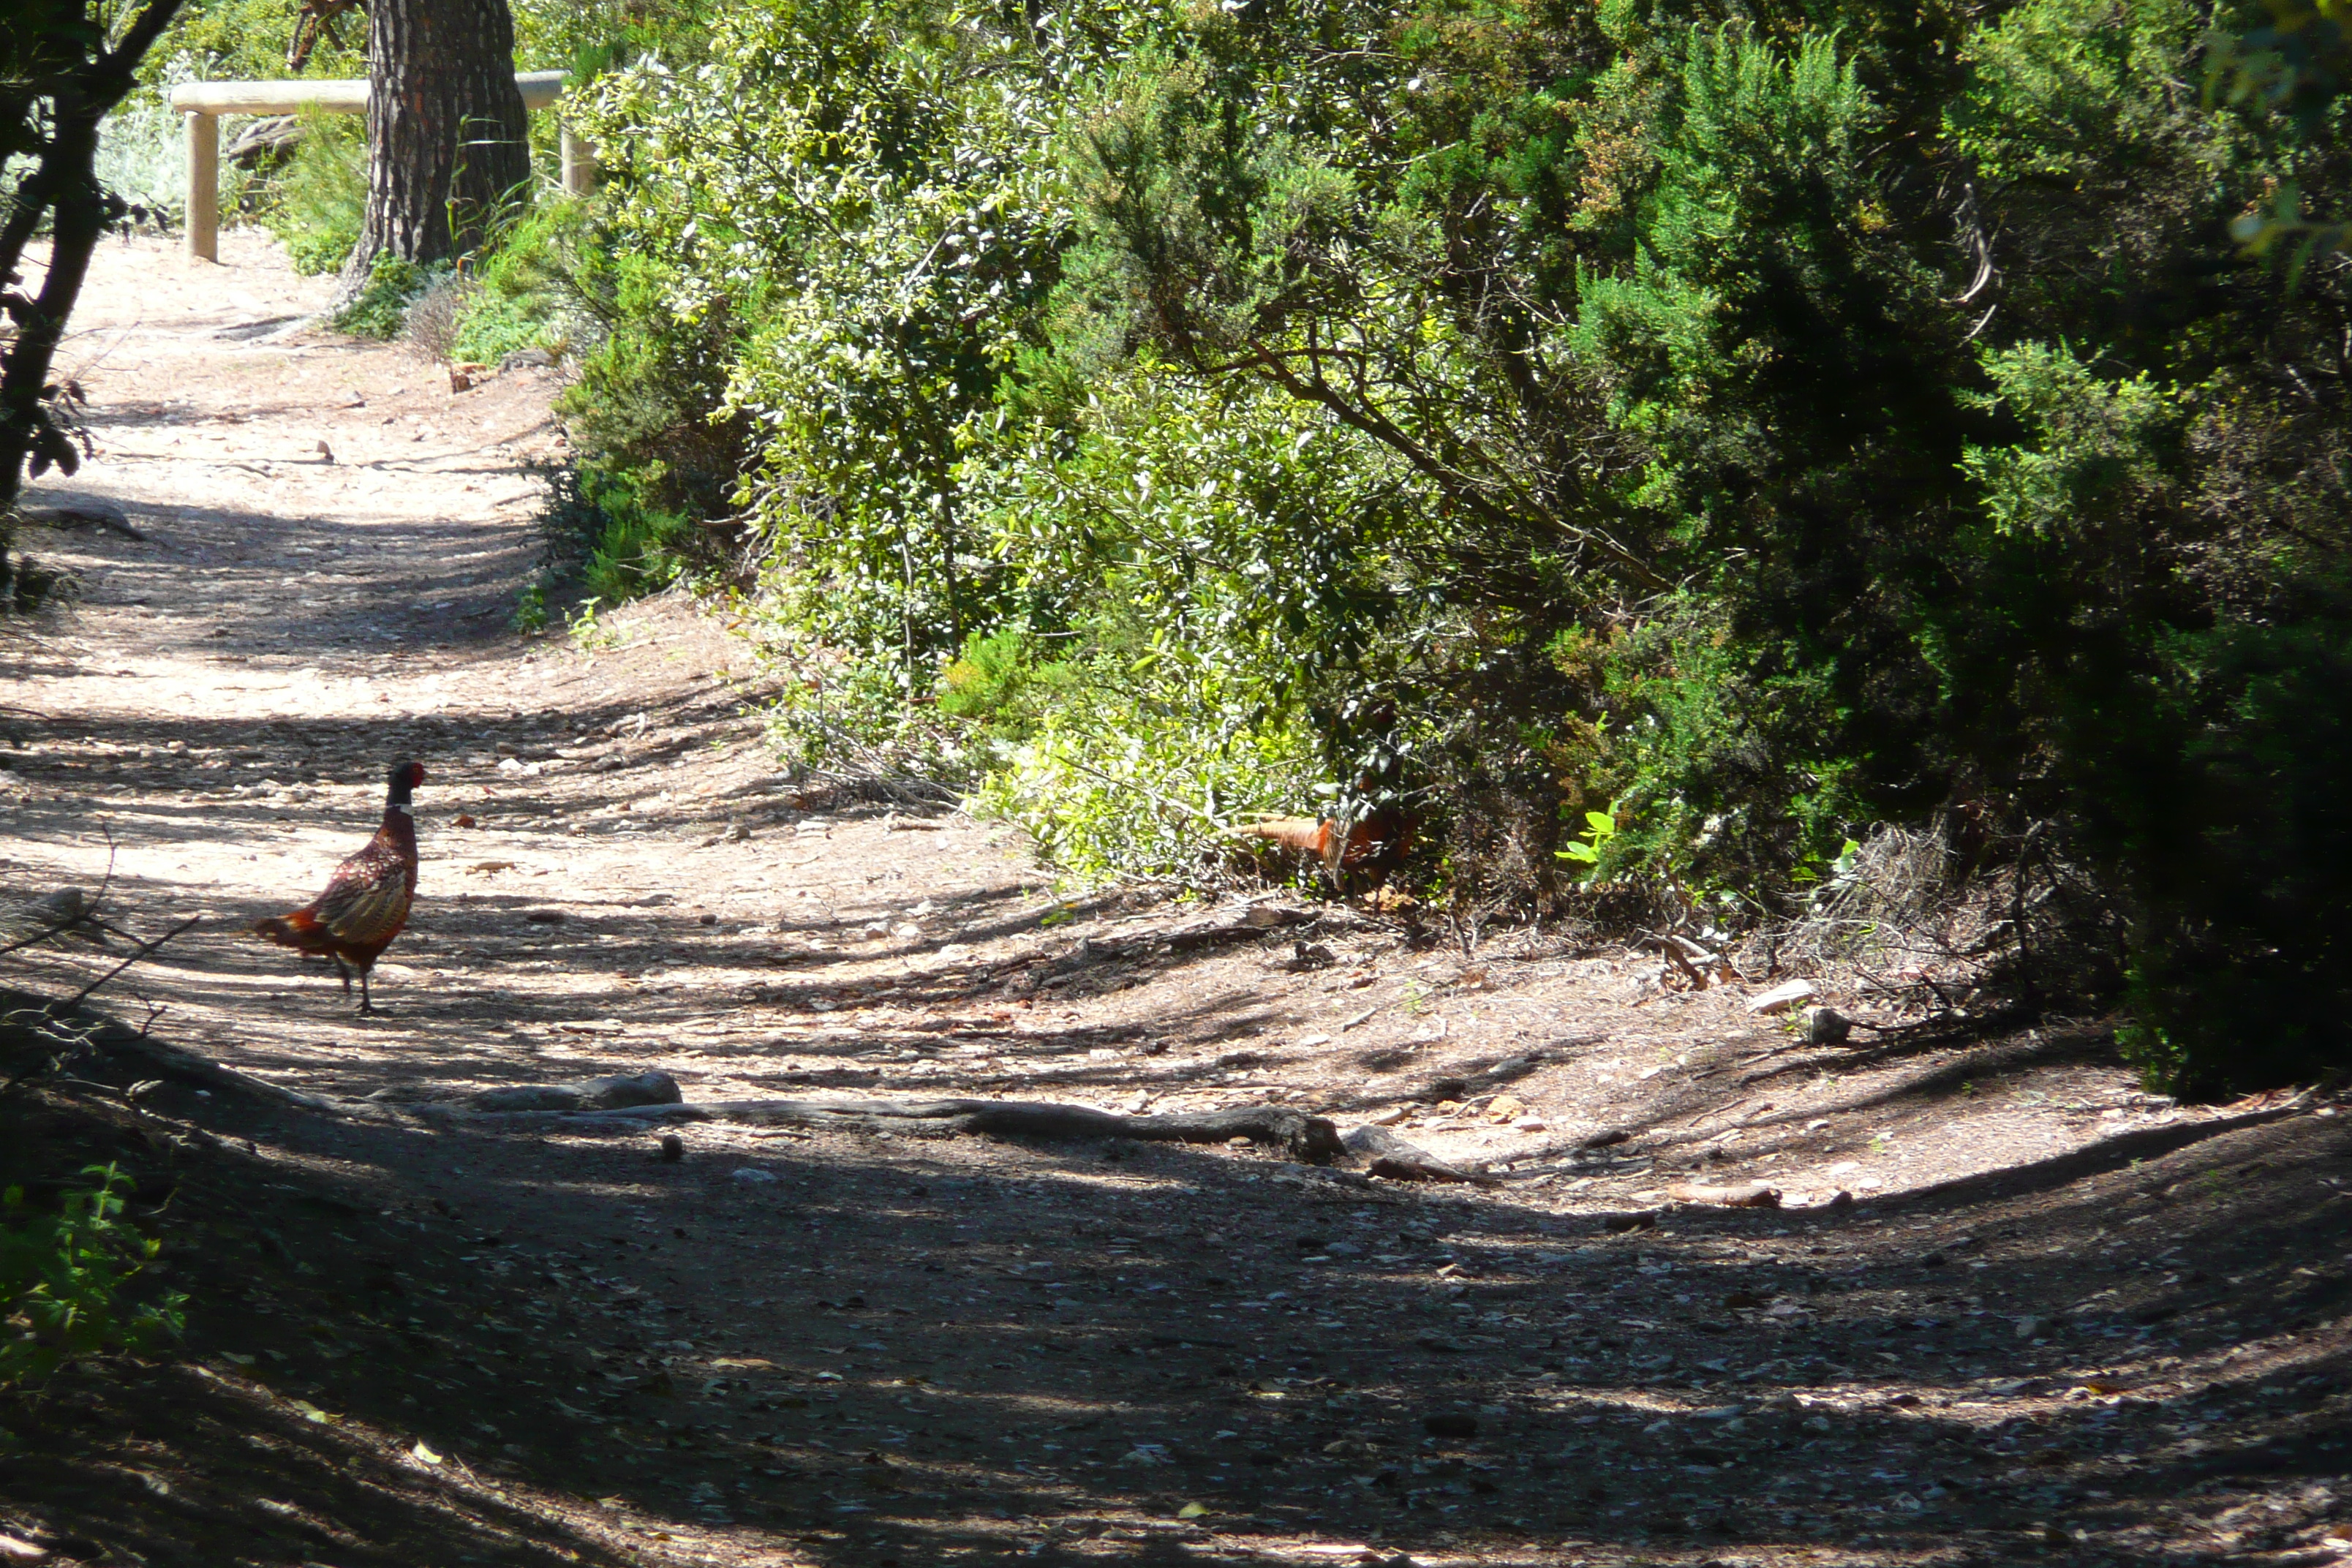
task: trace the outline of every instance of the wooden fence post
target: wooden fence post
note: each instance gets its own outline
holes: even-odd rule
[[[186,163],[185,220],[185,250],[189,258],[217,262],[219,131],[216,115],[194,110],[184,115]]]
[[[593,192],[597,182],[596,149],[594,143],[578,136],[569,125],[561,126],[562,186],[567,195],[583,196]]]
[[[194,258],[217,262],[219,142],[218,118],[221,114],[271,115],[296,112],[306,108],[333,112],[364,113],[370,87],[366,79],[330,80],[191,82],[173,87],[168,97],[173,107],[184,112],[186,140],[186,254]],[[563,134],[563,189],[572,195],[593,189],[595,181],[594,145],[572,137],[567,128]],[[517,73],[516,79],[527,110],[535,111],[553,107],[563,95],[567,74],[561,70]]]

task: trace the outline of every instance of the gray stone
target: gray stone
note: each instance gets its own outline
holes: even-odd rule
[[[1852,1032],[1852,1021],[1831,1006],[1823,1005],[1809,1009],[1805,1016],[1808,1042],[1816,1045],[1842,1045],[1847,1043]]]
[[[621,1075],[560,1085],[522,1086],[485,1091],[471,1097],[473,1108],[489,1111],[552,1111],[613,1110],[625,1107],[682,1103],[682,1093],[674,1077],[657,1070],[633,1075]]]

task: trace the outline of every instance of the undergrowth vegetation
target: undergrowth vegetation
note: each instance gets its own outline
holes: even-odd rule
[[[134,1300],[127,1289],[159,1248],[121,1219],[128,1177],[111,1165],[86,1169],[90,1185],[65,1192],[54,1215],[37,1211],[18,1188],[0,1195],[0,1390],[45,1376],[70,1361],[107,1352],[144,1348],[179,1332],[184,1298],[169,1291],[152,1300]]]
[[[1396,881],[1455,908],[1560,913],[1588,887],[1637,884],[1715,922],[1804,911],[1874,824],[1933,825],[1949,879],[2010,878],[2022,920],[2063,884],[2103,945],[2057,964],[2077,1000],[2129,1002],[2129,1046],[2154,1078],[2198,1091],[2292,1076],[2341,1058],[2352,960],[2334,911],[2352,888],[2352,831],[2337,808],[2352,704],[2347,310],[2345,38],[2329,14],[2149,0],[2026,0],[1986,11],[1827,0],[1803,6],[1316,0],[1023,10],[932,0],[761,0],[691,14],[639,9],[567,112],[604,151],[604,191],[528,221],[474,278],[461,352],[560,349],[579,370],[562,406],[581,457],[558,519],[604,603],[688,576],[727,580],[790,681],[774,724],[794,762],[971,792],[1082,875],[1198,879],[1231,868],[1251,813],[1410,814],[1417,851]]]

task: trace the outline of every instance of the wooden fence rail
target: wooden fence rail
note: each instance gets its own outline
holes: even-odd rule
[[[187,160],[185,247],[189,257],[217,262],[219,134],[218,121],[222,114],[268,115],[294,113],[307,108],[329,112],[364,113],[369,89],[366,80],[225,81],[184,83],[171,89],[169,101],[184,118]],[[562,129],[562,183],[566,193],[583,194],[594,187],[594,148],[566,126]],[[563,94],[567,73],[560,71],[518,73],[516,79],[528,110],[544,110],[557,103]]]

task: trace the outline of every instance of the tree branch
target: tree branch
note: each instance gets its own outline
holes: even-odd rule
[[[163,935],[143,944],[113,968],[64,1002],[52,1006],[52,1014],[72,1010],[95,992],[133,964],[200,922],[202,916],[189,918]]]
[[[52,241],[42,288],[5,355],[5,373],[0,373],[0,512],[12,509],[19,493],[26,458],[36,453],[50,426],[39,405],[64,330],[109,216],[107,197],[94,175],[100,121],[135,85],[134,68],[182,6],[184,0],[150,0],[115,47],[89,60],[48,95],[53,107],[52,129],[38,166],[18,193],[17,206],[0,236],[0,278],[13,277],[44,209],[52,214]]]

